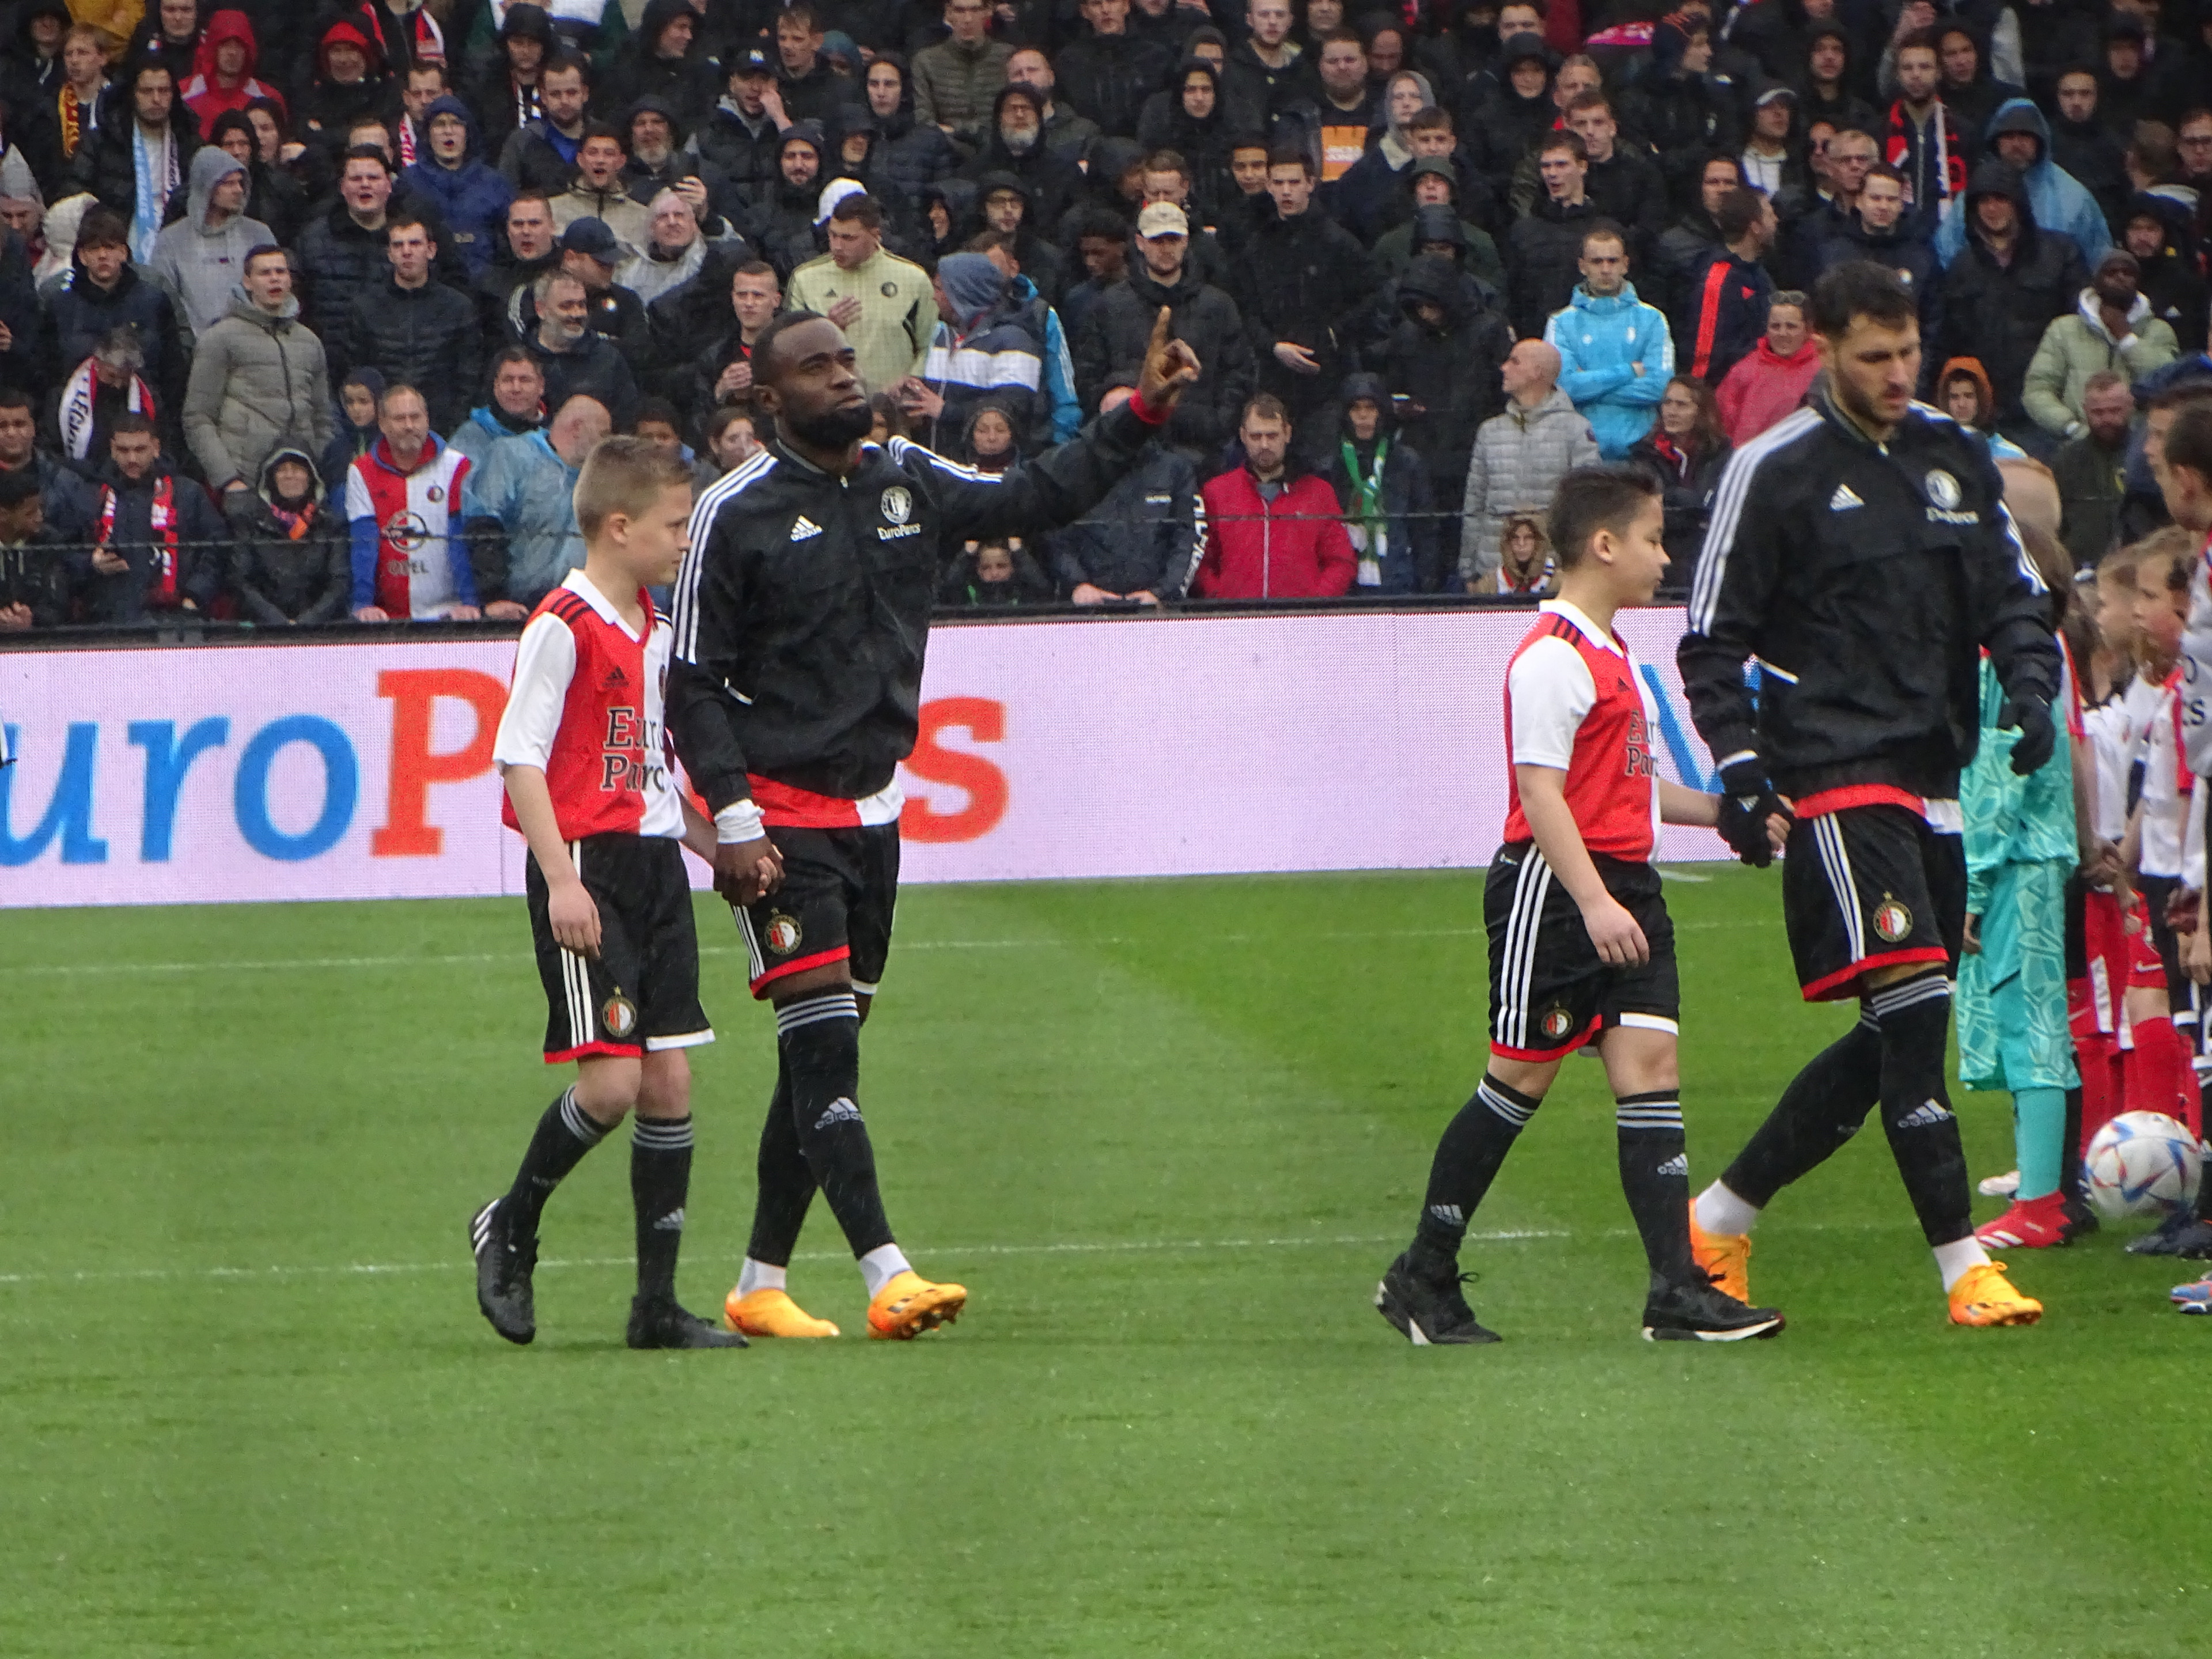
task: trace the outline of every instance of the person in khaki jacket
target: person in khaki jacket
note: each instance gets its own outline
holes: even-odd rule
[[[1012,50],[1006,43],[991,39],[987,33],[992,13],[988,0],[947,0],[943,15],[951,37],[916,52],[911,65],[916,120],[938,125],[950,134],[971,133],[983,125],[990,112],[993,97],[1006,80],[1006,66]]]
[[[2061,439],[2078,438],[2087,430],[2082,404],[2090,377],[2106,370],[2118,373],[2130,384],[2179,356],[2179,345],[2172,326],[2156,315],[2139,290],[2140,264],[2133,254],[2114,248],[2097,263],[2091,287],[2081,292],[2075,312],[2054,319],[2045,330],[2023,381],[2022,407],[2039,428]]]
[[[866,192],[853,185],[831,206],[826,225],[830,253],[798,266],[788,286],[787,309],[817,311],[839,326],[854,348],[862,380],[871,391],[886,391],[908,376],[921,374],[938,318],[931,277],[921,268],[882,248],[882,210]]]

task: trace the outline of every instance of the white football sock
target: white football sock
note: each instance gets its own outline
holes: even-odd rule
[[[740,1297],[763,1288],[786,1289],[787,1268],[761,1262],[748,1257],[744,1260],[738,1287]]]
[[[1947,1294],[1971,1268],[1988,1263],[1990,1259],[1979,1240],[1970,1235],[1966,1238],[1933,1248],[1933,1254],[1942,1276],[1943,1285]]]
[[[887,1244],[869,1252],[859,1259],[859,1265],[863,1274],[867,1293],[872,1299],[880,1292],[885,1285],[900,1273],[910,1271],[910,1264],[896,1244]]]
[[[1726,1235],[1748,1235],[1762,1212],[1717,1180],[1696,1198],[1693,1207],[1697,1225],[1707,1233]]]

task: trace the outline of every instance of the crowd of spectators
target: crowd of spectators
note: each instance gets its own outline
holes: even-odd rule
[[[714,478],[773,436],[752,404],[751,344],[781,308],[822,311],[853,340],[884,434],[902,434],[989,472],[1018,469],[1131,391],[1160,307],[1204,368],[1137,471],[1083,522],[1024,544],[970,546],[943,574],[948,605],[1540,593],[1551,578],[1543,520],[1559,477],[1595,459],[1645,465],[1664,485],[1674,584],[1686,585],[1727,455],[1804,399],[1819,370],[1803,292],[1844,259],[1893,267],[1920,296],[1928,399],[2056,474],[2077,560],[2158,521],[2158,495],[2130,451],[2142,401],[2184,379],[2211,379],[2203,248],[2212,224],[2212,0],[1690,0],[1678,9],[1615,0],[647,0],[634,25],[619,1],[19,2],[0,39],[0,630],[202,617],[264,624],[522,617],[581,556],[568,494],[589,447],[611,430],[648,433]]]

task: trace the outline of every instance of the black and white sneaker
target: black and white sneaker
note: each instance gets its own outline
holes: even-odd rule
[[[1643,1336],[1647,1341],[1686,1340],[1723,1342],[1771,1338],[1784,1328],[1784,1316],[1777,1309],[1748,1307],[1709,1283],[1655,1283],[1643,1315]]]
[[[2212,1258],[2212,1224],[2197,1218],[2191,1208],[2186,1206],[2175,1209],[2154,1231],[2132,1240],[2124,1248],[2130,1255],[2197,1259]]]
[[[2084,1198],[2077,1194],[2070,1194],[2064,1199],[2062,1207],[2065,1219],[2064,1237],[2068,1243],[2099,1232],[2100,1224],[2097,1213]]]
[[[471,1218],[469,1230],[471,1251],[475,1258],[479,1309],[501,1337],[518,1345],[531,1344],[535,1334],[532,1275],[537,1251],[535,1238],[519,1247],[511,1243],[499,1218],[500,1200],[494,1200],[482,1207]]]
[[[1502,1337],[1478,1323],[1460,1287],[1474,1275],[1459,1273],[1455,1264],[1446,1264],[1440,1272],[1431,1273],[1413,1267],[1406,1254],[1392,1262],[1376,1287],[1374,1303],[1381,1316],[1414,1346],[1475,1345],[1499,1342]]]
[[[746,1337],[699,1318],[670,1299],[640,1297],[633,1299],[626,1334],[627,1346],[633,1350],[694,1350],[748,1347]]]

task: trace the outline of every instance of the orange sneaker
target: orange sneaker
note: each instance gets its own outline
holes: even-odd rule
[[[963,1310],[969,1292],[958,1285],[931,1283],[910,1269],[896,1274],[871,1301],[867,1315],[872,1338],[890,1340],[908,1340],[925,1332],[955,1322]]]
[[[742,1297],[734,1287],[726,1298],[724,1312],[726,1327],[750,1337],[805,1339],[835,1338],[842,1334],[835,1323],[811,1316],[799,1307],[784,1289],[763,1287]]]
[[[1950,1322],[1956,1325],[1979,1328],[2032,1325],[2038,1322],[2044,1310],[2041,1302],[2022,1296],[2005,1278],[2005,1263],[1990,1261],[1969,1268],[1953,1287],[1948,1297]]]
[[[1708,1233],[1698,1224],[1692,1200],[1689,1221],[1689,1236],[1695,1261],[1717,1289],[1741,1303],[1748,1304],[1747,1264],[1752,1245],[1750,1236]]]

